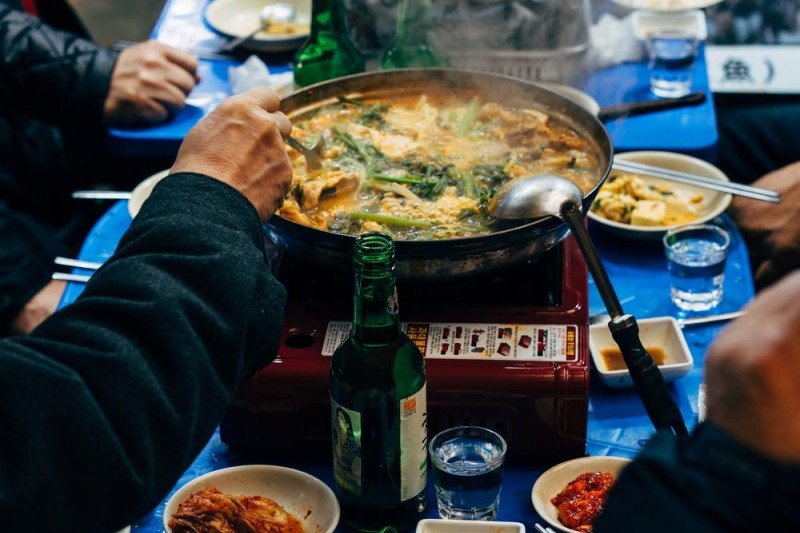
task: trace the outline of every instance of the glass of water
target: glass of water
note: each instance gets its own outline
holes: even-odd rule
[[[498,433],[482,427],[474,426],[460,426],[445,430],[434,436],[429,445],[429,449],[436,492],[439,513],[442,518],[466,520],[492,520],[496,517],[502,483],[502,472],[507,449],[506,441]]]
[[[688,311],[705,311],[717,305],[722,300],[725,267],[730,238],[726,231],[714,225],[700,224],[683,226],[670,230],[664,235],[663,240],[670,278],[670,292],[672,301],[678,308]]]
[[[648,67],[651,92],[657,96],[674,98],[686,95],[691,91],[698,45],[698,40],[692,33],[681,30],[656,30],[648,36],[646,43],[649,59]]]

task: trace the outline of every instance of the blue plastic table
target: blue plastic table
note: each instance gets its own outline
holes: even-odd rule
[[[203,10],[210,0],[167,0],[151,37],[167,44],[200,54],[199,72],[202,80],[189,96],[187,106],[168,122],[154,127],[115,129],[109,130],[110,147],[119,154],[129,156],[173,156],[185,135],[194,124],[230,94],[229,69],[239,64],[239,59],[206,59],[202,55],[215,52],[226,41],[210,29],[203,20]],[[617,152],[654,149],[682,152],[711,161],[715,160],[718,137],[712,93],[709,87],[704,47],[701,47],[695,67],[692,90],[706,92],[707,100],[701,105],[670,110],[633,117],[608,121],[606,124]],[[649,79],[643,62],[631,62],[613,66],[591,73],[583,88],[603,106],[655,98],[649,91]],[[291,70],[291,56],[284,53],[263,56],[271,72],[278,73]]]
[[[638,319],[663,315],[683,316],[670,302],[668,292],[668,275],[660,243],[619,240],[589,223],[592,236],[625,311],[634,314]],[[631,389],[610,389],[592,374],[590,385],[586,453],[590,455],[634,456],[654,431],[636,393]],[[274,454],[248,455],[231,451],[220,440],[218,432],[175,486],[180,487],[188,480],[215,469],[249,463],[279,464],[303,470],[332,485],[332,472],[328,457],[286,457]],[[534,480],[552,464],[510,463],[506,469],[498,520],[523,522],[530,532],[539,519],[532,506],[530,495]],[[724,324],[684,327],[684,332],[694,359],[694,368],[688,375],[671,384],[670,388],[689,427],[694,427],[697,421],[699,387],[702,381],[702,365],[707,347]],[[716,221],[732,233],[729,259],[727,263],[723,301],[713,312],[726,312],[741,309],[752,297],[754,292],[747,251],[737,231],[728,218],[724,216]],[[88,235],[78,258],[93,261],[103,261],[111,256],[120,238],[131,223],[126,201],[119,201],[99,221]],[[165,500],[133,527],[133,531],[160,533],[162,516]],[[595,314],[604,312],[603,303],[590,277],[589,312]],[[83,284],[69,283],[61,305],[71,304],[83,289]],[[434,494],[431,486],[427,517],[436,517]],[[75,273],[91,273],[76,268]]]

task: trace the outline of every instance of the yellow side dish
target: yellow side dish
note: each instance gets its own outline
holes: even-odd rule
[[[696,193],[687,194],[661,182],[648,183],[637,174],[619,173],[610,176],[598,193],[591,207],[592,212],[609,220],[626,224],[646,226],[668,226],[688,223],[700,218],[704,195]]]

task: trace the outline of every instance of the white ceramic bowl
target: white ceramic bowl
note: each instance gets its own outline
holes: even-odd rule
[[[487,521],[455,520],[435,519],[424,519],[419,521],[416,529],[416,533],[525,533],[526,530],[524,524],[517,522]]]
[[[594,456],[575,459],[561,463],[547,470],[538,478],[533,487],[531,496],[533,505],[537,513],[554,528],[558,531],[573,533],[580,533],[565,526],[559,521],[556,507],[551,503],[551,499],[563,490],[566,485],[582,474],[592,472],[609,472],[616,477],[631,460],[627,458],[608,456]]]
[[[310,28],[311,12],[311,0],[214,0],[207,5],[204,14],[204,18],[209,27],[218,33],[231,38],[242,37],[247,35],[256,29],[260,23],[259,15],[263,7],[280,1],[292,5],[296,11],[296,23],[307,28],[305,32],[286,34],[273,34],[259,33],[244,42],[239,46],[243,49],[258,52],[284,52],[294,50],[300,47],[308,37]]]
[[[144,202],[150,195],[155,185],[169,174],[169,169],[165,169],[145,179],[137,185],[131,193],[131,197],[128,201],[128,211],[131,218],[135,218]]]
[[[671,382],[687,374],[693,367],[693,358],[687,344],[681,328],[673,316],[641,319],[637,320],[639,328],[639,336],[643,346],[655,357],[654,351],[650,347],[656,347],[662,350],[665,357],[664,363],[657,365],[666,382]],[[607,323],[590,325],[590,333],[589,340],[591,356],[602,381],[609,387],[620,388],[633,386],[628,369],[610,370],[602,353],[605,349],[619,349],[612,336]]]
[[[615,160],[636,162],[725,181],[730,180],[720,169],[698,158],[678,153],[658,151],[637,151],[614,155]],[[698,194],[702,195],[703,200],[697,204],[698,218],[687,223],[700,224],[708,222],[723,213],[731,203],[732,195],[695,186],[642,175],[643,181],[648,185],[663,184],[680,197],[688,197]],[[658,240],[670,229],[683,224],[650,226],[629,224],[613,221],[601,216],[590,209],[587,215],[591,222],[602,227],[615,235],[642,240]],[[609,177],[621,172],[612,169]]]
[[[272,499],[302,522],[306,533],[333,533],[339,521],[340,508],[333,491],[324,483],[310,474],[286,467],[267,465],[245,465],[212,471],[189,482],[175,492],[168,501],[164,510],[163,525],[165,533],[171,533],[168,523],[180,504],[187,499],[193,492],[214,487],[223,492],[231,495],[262,496]]]

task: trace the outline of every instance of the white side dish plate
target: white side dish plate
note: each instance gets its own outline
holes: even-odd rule
[[[658,365],[665,382],[672,382],[684,376],[693,369],[693,358],[680,326],[673,316],[640,319],[636,321],[639,327],[639,337],[644,347],[657,347],[662,350],[666,358],[663,364]],[[602,381],[609,387],[618,388],[632,387],[633,385],[628,369],[611,370],[607,367],[606,362],[602,355],[602,350],[619,348],[612,336],[607,323],[590,325],[590,335],[589,340],[591,356]]]
[[[138,184],[131,193],[131,197],[128,201],[128,210],[129,214],[132,219],[137,215],[144,201],[148,198],[154,187],[158,182],[169,174],[169,169],[165,169],[147,178]]]
[[[164,533],[170,533],[169,521],[181,503],[185,501],[194,492],[214,487],[224,493],[239,496],[259,496],[270,498],[303,523],[304,530],[311,533],[333,533],[339,521],[340,507],[333,491],[319,479],[307,473],[286,467],[269,465],[245,465],[212,471],[189,482],[175,492],[165,506],[163,518]]]
[[[571,460],[559,464],[547,470],[538,478],[533,487],[531,496],[533,505],[537,513],[552,527],[558,531],[569,533],[581,533],[576,530],[566,527],[559,521],[556,507],[551,503],[551,499],[559,493],[572,481],[581,474],[592,472],[608,472],[617,477],[622,470],[631,460],[627,458],[610,456],[591,456]]]
[[[244,37],[258,28],[260,24],[260,13],[263,7],[276,2],[278,0],[213,0],[206,8],[204,14],[204,20],[212,30],[229,38]],[[311,0],[279,0],[293,6],[296,11],[296,23],[306,29],[298,33],[276,34],[261,32],[239,45],[243,49],[258,52],[285,52],[297,49],[303,44],[308,37],[310,29],[311,11]]]
[[[683,154],[661,151],[635,151],[614,155],[615,160],[634,162],[715,179],[730,181],[728,177],[718,168],[700,159]],[[688,199],[702,194],[702,201],[694,205],[699,218],[686,223],[697,224],[708,223],[725,211],[732,201],[733,195],[696,186],[644,175],[640,175],[646,185],[663,185],[674,193],[674,197]],[[668,230],[683,224],[663,225],[638,225],[614,221],[599,215],[590,209],[587,215],[591,222],[618,236],[641,240],[660,240]],[[609,176],[622,173],[618,170],[612,169]],[[607,178],[605,186],[609,182]]]

